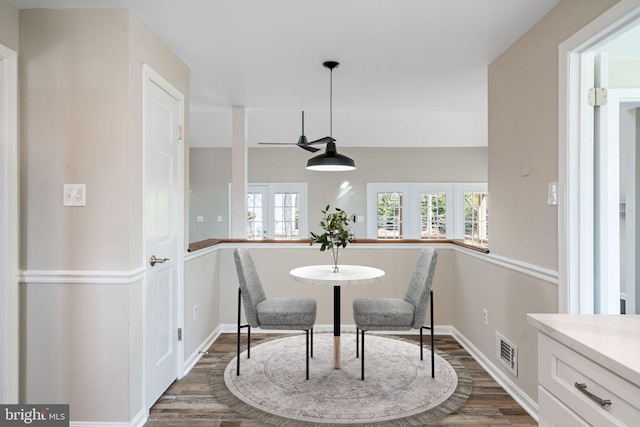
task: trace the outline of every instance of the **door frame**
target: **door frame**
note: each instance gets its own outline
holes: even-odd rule
[[[2,203],[3,212],[0,235],[3,246],[3,257],[0,270],[4,271],[0,280],[0,293],[4,302],[3,317],[0,321],[0,333],[3,347],[0,359],[0,378],[4,381],[0,393],[0,402],[9,403],[18,403],[19,393],[19,292],[19,180],[18,133],[18,92],[17,53],[0,43],[0,63],[2,64],[4,77],[0,83],[3,87],[3,115],[4,131],[0,136],[4,161],[0,171],[4,174],[5,186]]]
[[[142,151],[143,155],[142,164],[142,195],[143,241],[142,262],[145,269],[145,274],[143,282],[142,308],[143,372],[143,400],[147,419],[149,414],[148,389],[149,379],[148,352],[147,296],[149,261],[150,255],[147,250],[148,231],[145,225],[146,221],[146,199],[148,190],[147,183],[147,154],[148,146],[147,142],[148,134],[146,120],[149,109],[148,103],[147,83],[154,83],[173,97],[179,102],[179,114],[178,123],[184,130],[185,114],[185,104],[184,95],[168,81],[147,64],[143,64],[142,109]],[[178,223],[183,225],[179,230],[176,245],[179,256],[175,263],[177,272],[176,288],[176,328],[181,328],[184,332],[184,311],[183,307],[184,295],[184,258],[183,254],[184,240],[184,172],[185,147],[183,130],[183,137],[180,141],[178,157],[178,196],[176,202],[175,210],[178,217]],[[177,378],[181,378],[184,374],[183,364],[184,356],[184,340],[178,340],[176,331],[177,371]]]
[[[559,45],[558,96],[558,179],[559,191],[558,228],[558,272],[559,276],[558,297],[558,312],[563,313],[588,313],[593,311],[593,304],[585,290],[589,283],[593,284],[593,270],[589,260],[592,259],[593,247],[588,244],[593,242],[593,198],[588,196],[593,194],[593,168],[588,166],[593,156],[593,129],[589,127],[588,110],[582,107],[581,101],[585,95],[584,87],[587,71],[582,65],[582,55],[595,47],[614,34],[640,18],[640,0],[622,0],[571,37]]]

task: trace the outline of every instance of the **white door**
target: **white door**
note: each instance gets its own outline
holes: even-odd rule
[[[149,408],[157,400],[179,375],[179,309],[180,305],[179,288],[181,232],[182,228],[181,201],[181,128],[180,101],[159,86],[154,79],[146,79],[145,119],[146,157],[145,225],[147,268],[146,302],[147,342],[147,403]]]

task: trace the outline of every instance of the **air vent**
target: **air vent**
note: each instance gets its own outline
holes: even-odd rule
[[[513,375],[517,377],[517,347],[503,336],[500,333],[496,332],[496,357]]]

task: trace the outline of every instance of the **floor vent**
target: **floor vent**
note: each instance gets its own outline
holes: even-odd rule
[[[517,347],[503,336],[500,333],[496,332],[496,356],[500,361],[513,375],[517,377]]]

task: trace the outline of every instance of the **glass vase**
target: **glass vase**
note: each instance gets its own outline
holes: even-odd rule
[[[339,259],[339,246],[335,244],[332,248],[332,255],[334,263],[332,270],[332,272],[337,273],[339,272],[338,257]]]

